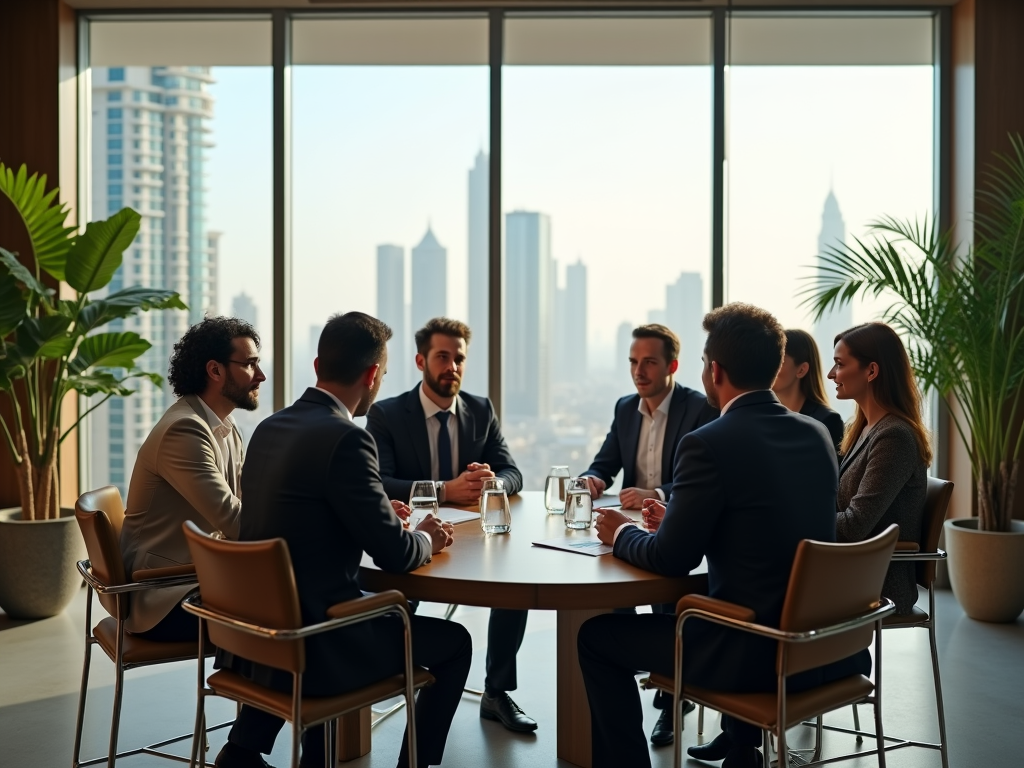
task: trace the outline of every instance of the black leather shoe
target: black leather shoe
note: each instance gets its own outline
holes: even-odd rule
[[[481,697],[480,718],[501,722],[507,729],[516,732],[534,732],[538,726],[535,720],[527,716],[521,708],[509,697],[507,693],[502,692],[492,696],[486,693]]]
[[[215,761],[216,768],[274,768],[265,761],[260,753],[246,749],[231,742],[226,742]]]
[[[763,765],[762,756],[759,750],[753,747],[735,747],[729,751],[724,760],[721,768],[762,768]]]
[[[729,736],[723,731],[713,740],[707,744],[691,746],[687,750],[688,755],[694,758],[705,761],[716,761],[725,759],[733,748],[733,744]]]
[[[667,697],[666,706],[662,707],[660,716],[651,733],[650,740],[653,745],[658,747],[671,745],[674,741],[672,699]],[[696,706],[693,702],[683,700],[683,714],[685,715],[695,710]]]

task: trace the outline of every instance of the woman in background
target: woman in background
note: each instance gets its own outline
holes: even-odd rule
[[[827,377],[835,382],[837,399],[855,401],[856,408],[843,439],[837,511],[837,542],[855,542],[870,538],[894,523],[900,527],[899,540],[919,542],[922,530],[928,467],[932,459],[929,438],[921,417],[920,395],[905,348],[895,331],[885,323],[873,322],[854,327],[837,335],[834,353],[835,364]],[[913,563],[890,564],[881,595],[894,601],[898,615],[911,613],[918,597]]]
[[[838,454],[843,437],[844,425],[841,415],[830,408],[824,385],[820,355],[813,337],[805,331],[797,329],[787,329],[785,355],[783,363],[772,389],[782,403],[789,409],[820,421],[828,430]]]

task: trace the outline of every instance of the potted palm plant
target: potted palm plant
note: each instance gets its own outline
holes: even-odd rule
[[[130,380],[144,378],[160,385],[160,375],[138,369],[135,363],[152,345],[132,331],[102,331],[109,322],[153,309],[187,308],[173,291],[134,286],[113,292],[104,291],[122,262],[122,255],[139,231],[140,215],[127,207],[105,220],[89,223],[83,233],[66,225],[67,207],[59,203],[57,188],[46,190],[46,176],[29,175],[24,165],[16,172],[0,163],[0,192],[11,200],[26,226],[32,249],[28,267],[13,253],[0,247],[0,405],[0,438],[14,463],[21,506],[0,511],[0,606],[14,618],[40,618],[62,612],[81,582],[73,564],[84,556],[84,546],[72,513],[59,507],[59,447],[89,413],[110,398],[131,395]],[[63,406],[76,395],[100,397],[70,424],[64,420]],[[43,272],[68,289],[59,293],[44,283]]]
[[[945,531],[951,586],[968,616],[985,621],[1014,621],[1024,609],[1024,522],[1012,519],[1024,436],[1022,425],[1024,398],[1024,142],[1018,134],[1010,137],[1012,151],[989,169],[979,193],[981,204],[974,218],[974,243],[966,248],[958,247],[950,233],[939,233],[927,220],[922,224],[885,218],[871,225],[871,237],[827,250],[817,274],[809,278],[806,302],[817,316],[860,295],[892,299],[884,318],[906,338],[912,363],[922,387],[936,390],[948,407],[951,421],[970,458],[978,517],[946,520]]]

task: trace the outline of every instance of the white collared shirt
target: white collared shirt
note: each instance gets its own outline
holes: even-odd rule
[[[446,410],[450,413],[447,423],[447,427],[451,445],[451,455],[448,459],[452,468],[452,478],[458,477],[458,421],[457,406],[459,401],[456,395],[448,409],[442,409],[428,397],[424,390],[425,385],[421,383],[419,390],[419,398],[424,411],[431,459],[431,480],[440,480],[440,461],[437,454],[438,438],[441,426],[440,421],[436,418],[436,414]]]
[[[240,489],[239,479],[241,463],[240,457],[236,455],[236,447],[233,437],[234,425],[233,418],[229,415],[222,421],[202,398],[198,396],[207,416],[207,421],[212,431],[223,462],[226,481],[233,494],[238,497]]]
[[[649,414],[644,399],[639,400],[638,410],[641,416],[641,425],[637,447],[636,466],[636,487],[655,491],[659,499],[664,500],[664,494],[660,487],[662,483],[662,459],[669,411],[675,386],[653,413]]]

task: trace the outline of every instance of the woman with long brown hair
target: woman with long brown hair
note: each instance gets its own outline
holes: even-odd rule
[[[838,455],[843,436],[844,426],[841,415],[831,408],[825,391],[820,354],[813,337],[805,331],[798,329],[786,329],[785,333],[786,339],[785,358],[772,388],[781,403],[789,409],[820,421],[828,430]]]
[[[856,409],[843,438],[837,513],[837,541],[860,541],[871,537],[893,523],[900,527],[900,540],[918,542],[921,535],[925,500],[927,468],[931,461],[929,437],[921,417],[921,398],[903,343],[893,329],[884,323],[874,322],[857,326],[841,333],[835,339],[834,366],[827,377],[835,382],[837,399],[855,400]],[[893,600],[898,614],[910,614],[918,597],[913,564],[892,564],[887,574],[881,594]]]

